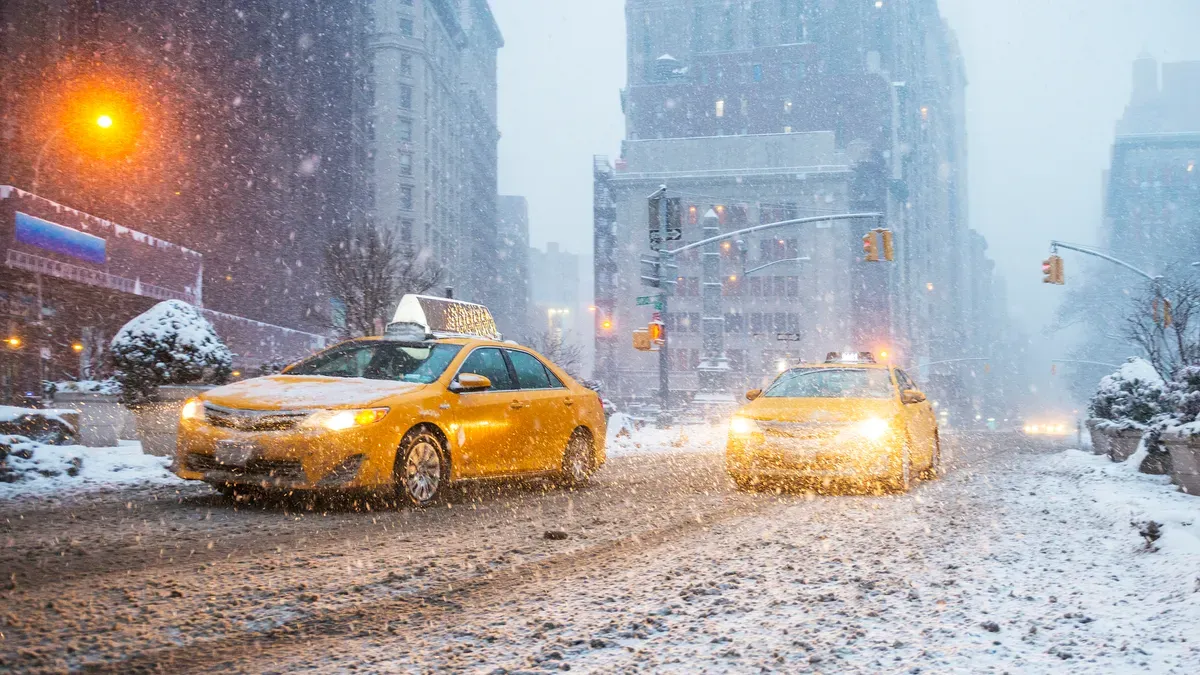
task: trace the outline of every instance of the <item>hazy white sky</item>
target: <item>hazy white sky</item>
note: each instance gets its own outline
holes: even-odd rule
[[[959,37],[968,75],[969,197],[971,224],[988,238],[991,255],[1009,284],[1011,310],[1035,331],[1045,324],[1064,289],[1040,284],[1040,265],[1050,239],[1096,242],[1101,206],[1101,172],[1108,164],[1114,126],[1128,100],[1131,62],[1143,48],[1161,60],[1200,59],[1200,0],[941,0],[942,13]],[[624,132],[618,92],[625,82],[624,0],[490,0],[506,40],[499,62],[500,189],[503,194],[522,194],[530,200],[532,242],[560,241],[569,250],[587,254],[591,247],[591,155],[616,155]]]

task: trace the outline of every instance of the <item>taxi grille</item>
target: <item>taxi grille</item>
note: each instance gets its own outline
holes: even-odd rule
[[[758,423],[766,438],[793,439],[809,439],[813,440],[832,439],[838,436],[847,426],[842,423],[817,423],[760,421]]]
[[[214,426],[245,431],[281,431],[296,428],[309,413],[302,411],[266,411],[234,409],[221,407],[205,403],[205,418],[208,423]]]
[[[240,478],[270,478],[288,481],[304,481],[306,478],[301,461],[258,459],[252,459],[244,466],[234,466],[222,464],[212,456],[198,453],[188,453],[186,465],[189,470],[207,473],[212,472],[220,472]]]

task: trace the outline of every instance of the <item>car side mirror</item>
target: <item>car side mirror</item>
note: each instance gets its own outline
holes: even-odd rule
[[[489,378],[482,375],[471,373],[460,373],[451,383],[448,388],[451,392],[459,393],[481,391],[491,388],[492,384]]]
[[[922,402],[926,400],[925,394],[917,390],[906,390],[901,393],[901,399],[903,404],[913,404]]]
[[[753,401],[762,395],[762,389],[755,389],[746,392],[745,396],[747,400]]]

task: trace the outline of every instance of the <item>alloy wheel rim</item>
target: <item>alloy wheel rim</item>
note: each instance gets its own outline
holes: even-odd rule
[[[429,501],[436,494],[440,481],[440,457],[436,447],[428,439],[420,438],[414,444],[408,454],[405,467],[405,476],[406,488],[413,499],[419,502]]]

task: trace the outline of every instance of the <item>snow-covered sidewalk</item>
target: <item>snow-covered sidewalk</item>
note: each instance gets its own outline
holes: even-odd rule
[[[57,498],[90,491],[138,486],[184,483],[167,470],[171,458],[150,456],[143,453],[139,443],[133,442],[110,448],[94,448],[75,445],[61,446],[42,444],[17,436],[0,436],[0,501],[24,498],[39,499],[52,496]]]

